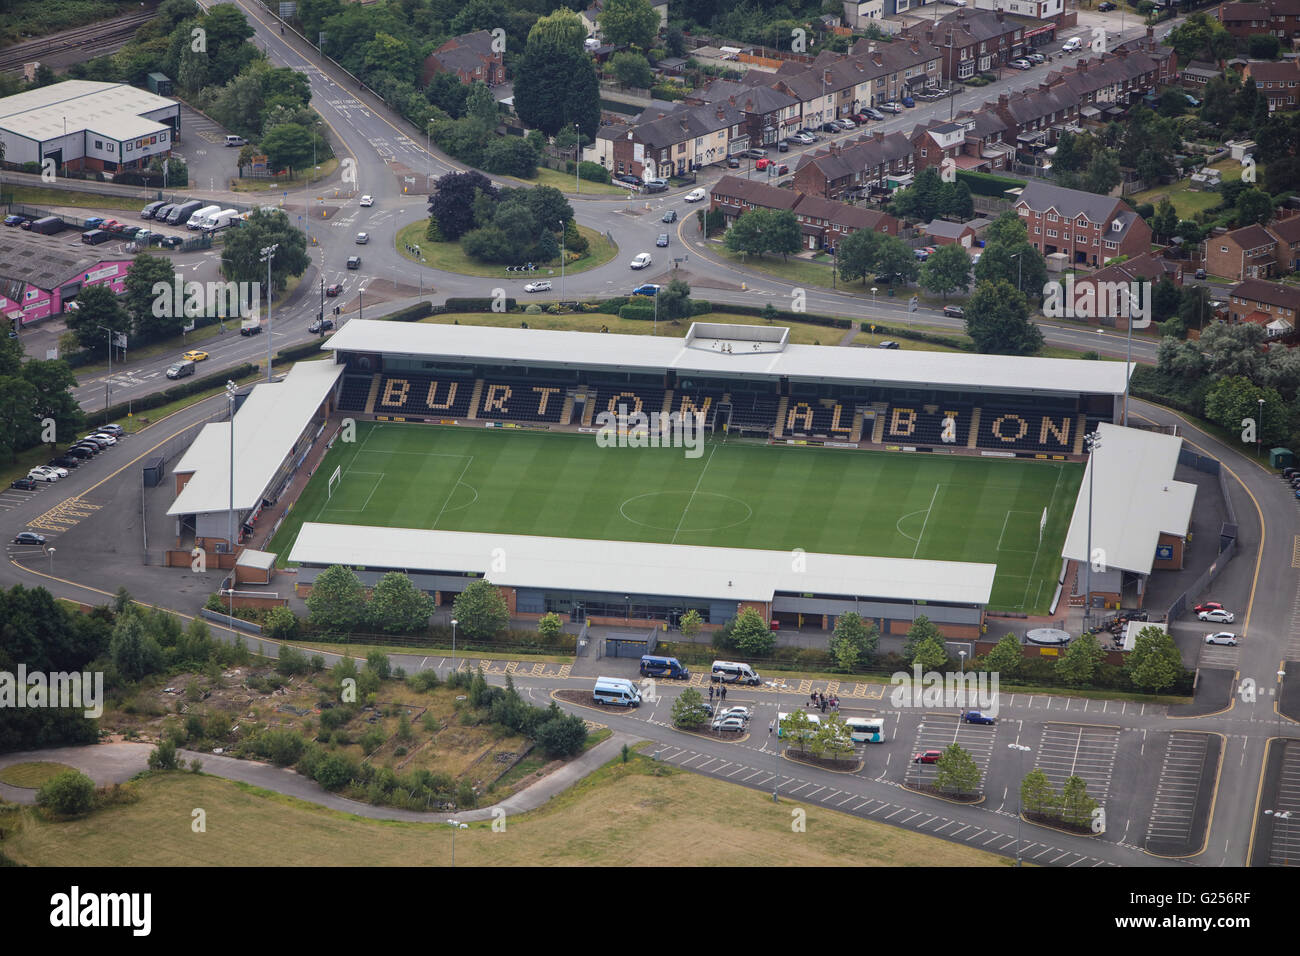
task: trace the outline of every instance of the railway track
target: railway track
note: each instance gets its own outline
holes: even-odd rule
[[[23,63],[44,58],[54,54],[74,52],[83,60],[117,50],[145,23],[153,19],[155,11],[151,8],[146,11],[26,41],[0,49],[0,72],[12,73],[20,71]]]

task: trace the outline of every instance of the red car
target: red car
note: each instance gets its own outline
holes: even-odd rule
[[[1205,603],[1196,605],[1194,610],[1197,614],[1214,610],[1221,610],[1225,609],[1223,604],[1216,602],[1207,602]]]
[[[335,297],[341,294],[343,290],[343,285],[335,283],[337,284],[332,284],[326,288],[325,293],[326,297]]]
[[[755,166],[755,170],[762,170],[773,164],[772,160],[768,158],[761,158],[756,161]]]
[[[942,752],[937,750],[928,750],[913,755],[913,763],[920,764],[936,764],[942,755]]]

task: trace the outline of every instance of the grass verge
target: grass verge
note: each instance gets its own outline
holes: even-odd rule
[[[427,220],[418,220],[398,230],[395,243],[397,250],[407,260],[434,269],[457,274],[520,282],[520,289],[525,281],[536,278],[551,278],[557,280],[560,274],[559,260],[541,266],[530,275],[507,272],[505,266],[483,263],[466,255],[459,244],[450,242],[432,243],[425,238]],[[598,231],[579,225],[579,233],[588,240],[589,248],[585,257],[565,267],[565,275],[587,271],[611,260],[617,252],[617,247]],[[407,250],[407,244],[420,246],[423,260]]]

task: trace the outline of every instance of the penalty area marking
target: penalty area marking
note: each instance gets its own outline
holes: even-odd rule
[[[1029,515],[1033,517],[1034,513],[1030,512],[1015,510],[1008,510],[1004,518],[1004,524],[998,540],[997,551],[1007,553],[1030,554],[1037,554],[1037,551],[1030,551],[1019,549],[1002,548],[1002,543],[1009,520],[1010,514],[1016,514]]]

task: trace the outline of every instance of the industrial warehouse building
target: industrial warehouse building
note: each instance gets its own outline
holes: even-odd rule
[[[176,102],[126,84],[70,80],[0,99],[0,135],[6,162],[20,165],[53,159],[56,168],[111,172],[142,168],[156,156],[168,156],[180,128],[180,107]]]
[[[107,283],[117,295],[124,292],[127,273],[133,260],[128,258],[102,258],[81,251],[95,248],[78,244],[56,243],[43,237],[30,237],[14,229],[0,233],[0,315],[21,327],[44,318],[66,311],[67,305],[85,286]]]

